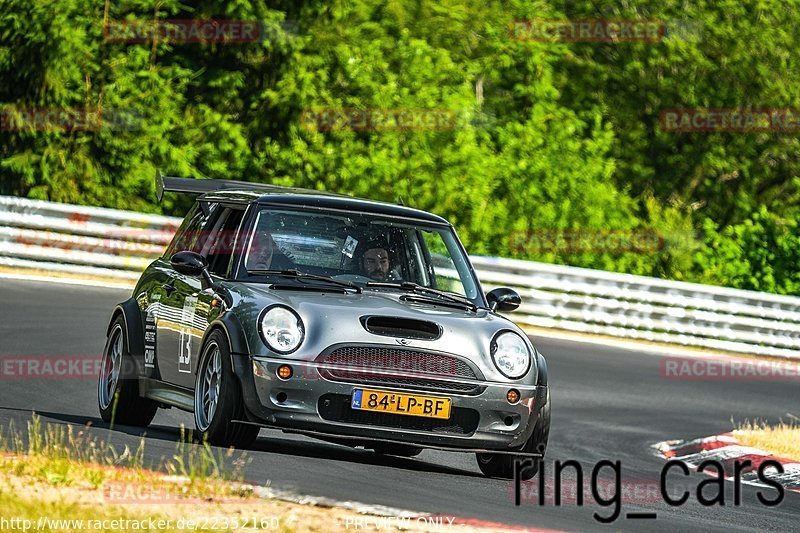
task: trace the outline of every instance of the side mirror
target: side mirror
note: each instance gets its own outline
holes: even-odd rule
[[[515,311],[521,304],[521,299],[518,293],[512,289],[508,288],[497,288],[487,293],[487,299],[492,311]]]
[[[202,277],[204,288],[212,286],[213,282],[207,269],[208,264],[205,258],[201,255],[195,252],[189,251],[183,251],[175,253],[171,258],[170,262],[173,269],[180,274],[192,277]]]

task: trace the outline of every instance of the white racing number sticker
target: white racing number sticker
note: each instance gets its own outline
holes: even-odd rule
[[[194,320],[196,307],[198,299],[197,296],[188,296],[184,302],[181,318],[180,344],[179,348],[178,371],[182,373],[191,373],[191,347],[192,331]]]

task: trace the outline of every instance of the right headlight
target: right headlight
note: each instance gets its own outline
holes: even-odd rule
[[[269,348],[279,353],[286,354],[293,352],[302,344],[304,337],[304,326],[300,317],[289,308],[281,306],[274,306],[266,309],[262,314],[259,326],[262,338]]]
[[[506,331],[497,335],[493,340],[491,344],[491,353],[493,361],[498,370],[505,376],[511,379],[519,379],[527,373],[530,367],[531,361],[531,354],[525,341],[516,333],[510,331]]]

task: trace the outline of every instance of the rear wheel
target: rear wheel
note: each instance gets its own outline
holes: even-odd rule
[[[232,424],[231,420],[245,420],[245,414],[239,384],[233,373],[227,340],[220,331],[214,331],[205,343],[197,373],[197,379],[195,389],[195,419],[198,436],[212,444],[226,447],[247,448],[253,444],[259,432],[259,427],[245,424]]]
[[[476,456],[478,465],[482,473],[488,477],[492,477],[508,479],[513,479],[515,462],[524,458],[512,455],[490,454],[478,453]],[[546,403],[540,408],[538,420],[531,435],[528,440],[518,451],[529,453],[541,453],[543,458],[548,443],[550,424],[550,410],[551,402],[548,388]],[[538,472],[541,459],[533,459],[533,466],[523,469],[520,473],[520,478],[525,481],[533,478]]]
[[[146,427],[151,423],[158,409],[158,403],[138,395],[138,374],[135,363],[129,352],[125,324],[122,316],[118,316],[113,323],[107,340],[102,359],[98,385],[98,404],[102,420],[107,423]]]

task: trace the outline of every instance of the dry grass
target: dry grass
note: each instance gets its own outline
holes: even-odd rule
[[[789,422],[781,421],[777,424],[771,425],[764,421],[746,421],[734,430],[734,435],[742,444],[767,451],[777,456],[800,461],[800,423],[796,418]]]
[[[105,467],[121,468],[130,473],[150,473],[144,466],[145,439],[141,438],[135,451],[127,446],[119,448],[92,436],[88,428],[76,431],[73,426],[61,424],[42,424],[39,416],[34,413],[25,431],[17,430],[12,421],[7,428],[0,426],[0,452],[27,458],[16,467],[26,469],[19,474],[31,474],[35,464],[40,478],[49,482],[56,481],[66,485],[73,481],[89,481],[98,486],[103,480],[103,472],[110,469]],[[233,450],[214,449],[208,443],[192,444],[192,438],[182,430],[180,439],[176,444],[174,452],[170,457],[162,457],[160,465],[167,473],[189,479],[193,483],[220,481],[242,481],[250,458],[240,451],[235,458]],[[99,467],[87,469],[85,465],[91,465]]]
[[[253,514],[255,505],[264,503],[253,496],[253,488],[240,482],[247,462],[244,456],[232,458],[233,451],[214,450],[206,444],[191,444],[191,439],[183,435],[172,456],[162,459],[161,465],[168,473],[155,472],[144,467],[144,438],[134,451],[126,446],[119,449],[91,436],[88,428],[76,430],[70,425],[42,423],[35,413],[23,432],[12,425],[0,429],[0,505],[4,517],[30,521],[35,526],[42,519],[62,522],[42,527],[42,531],[79,531],[87,529],[87,521],[128,520],[114,523],[108,528],[123,531],[148,529],[133,525],[132,521],[171,520],[173,530],[178,520],[211,515],[229,527],[215,527],[205,523],[209,531],[225,531],[249,528],[242,518]],[[275,518],[282,525],[272,529],[285,532],[293,531],[279,512]],[[13,526],[0,524],[0,529]]]
[[[53,487],[41,482],[22,477],[9,476],[5,472],[0,480],[0,507],[3,511],[3,518],[8,521],[15,519],[16,523],[0,524],[13,530],[75,532],[91,530],[120,531],[156,531],[175,530],[178,519],[172,509],[161,505],[161,511],[137,505],[110,505],[98,498],[100,491],[94,491],[94,500],[85,497],[86,489],[75,487]],[[184,509],[188,512],[187,517],[197,516],[197,509]],[[209,531],[229,531],[233,528],[209,528]]]
[[[144,467],[144,439],[134,451],[126,447],[119,450],[91,436],[89,431],[62,424],[42,424],[38,416],[34,415],[23,432],[12,426],[0,429],[0,531],[13,527],[21,531],[21,520],[25,520],[29,531],[40,525],[39,531],[64,531],[107,530],[124,531],[177,530],[189,520],[205,517],[212,519],[193,527],[183,526],[185,531],[270,531],[280,533],[304,532],[323,533],[358,529],[364,531],[397,530],[398,521],[352,509],[331,507],[329,503],[310,504],[273,497],[263,490],[243,482],[244,469],[249,462],[243,457],[233,458],[232,452],[214,451],[209,445],[187,443],[192,439],[182,438],[171,457],[163,458],[162,466],[168,473],[155,472]],[[442,531],[442,526],[428,524],[424,518],[406,517],[403,531]],[[502,528],[480,528],[461,525],[456,527],[459,533],[503,531]],[[168,526],[148,528],[149,519],[170,521]],[[129,522],[108,522],[101,529],[86,522],[125,520]],[[14,524],[1,522],[13,518],[19,520]],[[50,527],[38,521],[48,519]]]

